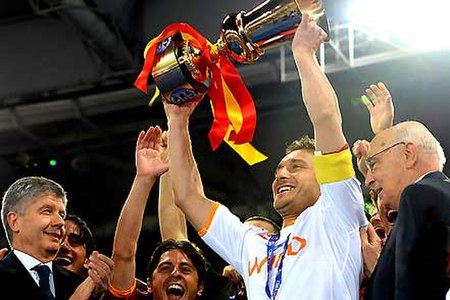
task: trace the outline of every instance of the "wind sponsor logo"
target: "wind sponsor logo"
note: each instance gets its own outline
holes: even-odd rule
[[[299,254],[307,245],[307,240],[298,236],[294,236],[289,244],[286,252],[286,256],[295,256]],[[258,258],[256,255],[253,260],[249,260],[248,265],[248,269],[249,277],[251,277],[254,273],[259,274],[266,266],[268,260],[267,256]],[[280,262],[283,254],[283,248],[284,242],[279,242],[276,246],[274,253],[274,259],[271,259],[271,264],[269,270],[271,270],[274,268],[278,268]]]

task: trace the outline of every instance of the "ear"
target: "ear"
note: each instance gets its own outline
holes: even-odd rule
[[[12,212],[12,211],[7,213],[7,222],[12,231],[12,232],[17,233],[20,231],[20,225],[19,216],[17,212]]]
[[[407,169],[410,169],[416,165],[418,154],[418,149],[416,145],[410,142],[407,142],[405,145],[403,153],[405,160],[405,165]]]
[[[199,283],[198,287],[197,296],[200,296],[198,297],[202,296],[202,295],[204,288],[204,283],[203,281]]]

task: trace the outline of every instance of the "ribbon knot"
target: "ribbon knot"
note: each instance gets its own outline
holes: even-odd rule
[[[147,94],[147,81],[155,64],[158,63],[159,58],[156,52],[158,46],[161,42],[174,35],[180,33],[185,41],[189,41],[190,45],[201,51],[200,56],[194,58],[194,64],[202,74],[199,80],[211,78],[208,90],[214,117],[212,126],[208,135],[213,151],[224,141],[231,147],[250,165],[263,161],[268,158],[254,148],[251,144],[256,126],[256,109],[252,98],[236,69],[225,54],[220,52],[217,46],[210,42],[189,25],[184,23],[178,23],[167,26],[160,35],[149,42],[144,53],[145,57],[144,67],[135,82],[135,86]],[[151,104],[160,92],[156,88],[156,92],[149,104]]]

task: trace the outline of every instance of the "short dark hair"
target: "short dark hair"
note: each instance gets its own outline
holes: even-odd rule
[[[9,212],[16,212],[20,214],[25,213],[26,207],[31,204],[39,197],[45,195],[51,195],[61,199],[65,207],[67,203],[66,193],[60,185],[54,181],[43,177],[33,176],[29,176],[17,180],[8,188],[3,197],[2,203],[1,216],[3,224],[9,244],[11,247],[13,238],[11,229],[7,221],[7,216]]]
[[[286,147],[285,152],[286,155],[294,151],[299,150],[305,150],[309,152],[313,152],[316,150],[315,145],[315,140],[306,135],[305,135],[296,140],[293,141]]]
[[[206,260],[202,252],[194,243],[184,240],[177,240],[169,239],[162,242],[157,246],[152,255],[149,263],[147,269],[147,277],[151,282],[152,275],[157,266],[162,255],[169,250],[173,250],[178,249],[184,252],[192,262],[197,271],[199,279],[199,282],[204,282],[206,274]]]
[[[257,216],[252,216],[248,218],[244,221],[244,223],[252,221],[263,221],[267,222],[273,226],[275,230],[276,233],[279,233],[281,229],[279,225],[274,221],[271,219],[264,216],[263,216],[255,215]]]
[[[95,249],[95,243],[93,234],[86,222],[80,217],[74,214],[69,214],[65,219],[65,221],[71,221],[75,223],[78,227],[80,230],[80,237],[84,244],[85,244],[86,252],[86,257],[88,258]]]

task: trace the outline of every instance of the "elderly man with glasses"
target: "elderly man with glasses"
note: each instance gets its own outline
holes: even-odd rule
[[[450,236],[450,180],[443,172],[445,157],[442,147],[430,131],[421,123],[412,121],[402,122],[391,127],[394,113],[391,97],[383,83],[377,85],[372,85],[366,91],[371,100],[365,102],[371,115],[371,125],[376,137],[367,145],[365,154],[359,157],[360,168],[365,169],[366,185],[377,193],[379,198],[387,208],[398,210],[398,215],[391,233],[381,253],[364,299],[445,299],[445,295],[449,288],[449,276],[448,272]],[[362,237],[363,252],[379,241],[369,229]]]

